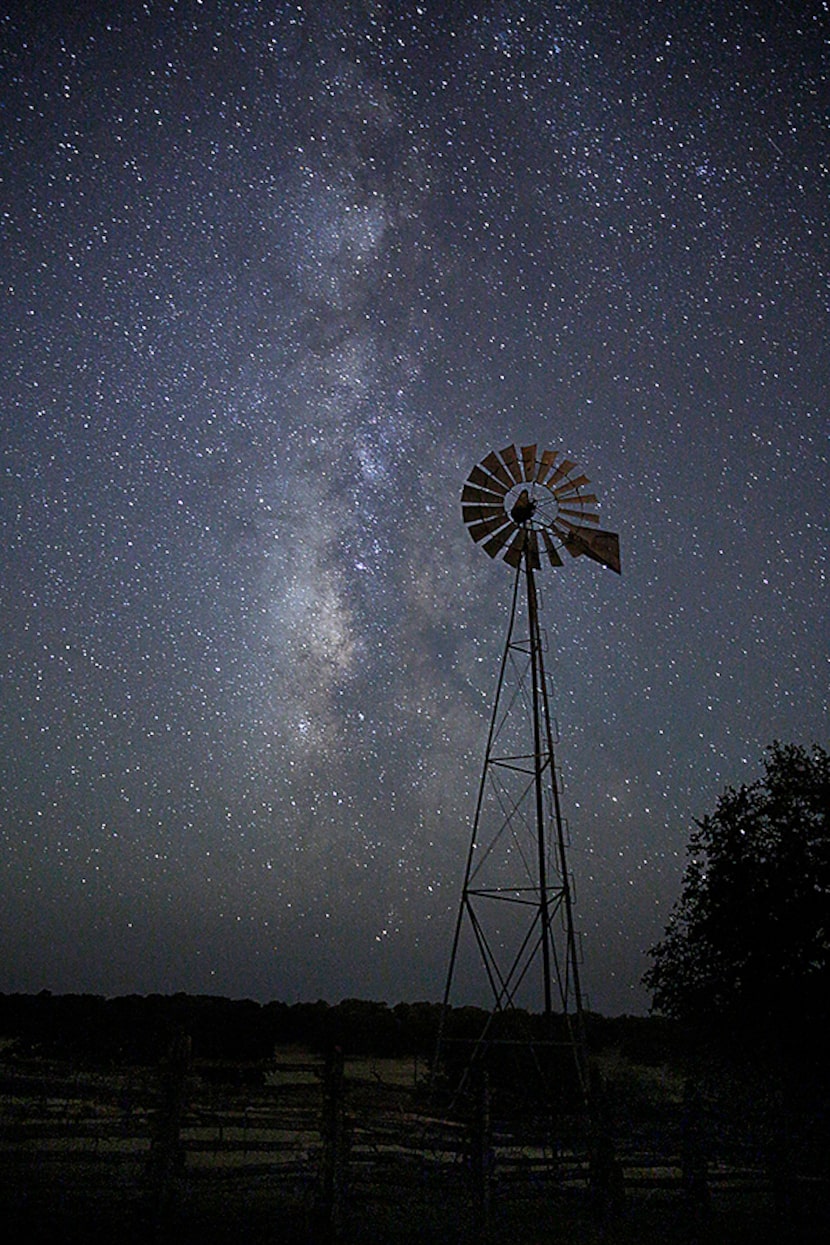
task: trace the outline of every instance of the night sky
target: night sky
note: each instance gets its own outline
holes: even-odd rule
[[[0,711],[0,991],[205,992],[263,999],[440,998],[511,596],[512,572],[469,540],[459,498],[468,471],[492,449],[532,443],[567,454],[590,478],[603,528],[620,533],[621,577],[583,557],[540,573],[589,1005],[610,1014],[647,1007],[640,979],[677,895],[693,818],[710,811],[725,785],[755,780],[771,740],[828,746],[828,355],[830,292],[828,4],[616,3],[132,3],[9,5],[0,20],[0,245],[2,700]]]

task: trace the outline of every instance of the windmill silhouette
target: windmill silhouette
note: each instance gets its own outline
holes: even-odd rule
[[[587,491],[589,481],[574,462],[555,451],[513,446],[489,454],[471,471],[462,491],[462,516],[473,540],[492,558],[500,558],[515,571],[508,630],[498,676],[446,980],[435,1065],[436,1074],[452,1064],[455,1096],[464,1092],[472,1071],[499,1046],[525,1047],[532,1057],[521,1065],[537,1069],[547,1092],[561,1062],[546,1057],[546,1047],[566,1045],[579,1094],[587,1104],[590,1092],[572,878],[567,863],[568,825],[561,808],[561,789],[555,757],[556,734],[550,707],[549,675],[536,579],[543,557],[552,568],[563,567],[563,552],[573,559],[583,556],[620,573],[619,536],[598,528],[597,497]],[[445,1021],[460,977],[467,989],[477,979],[491,999],[491,1008],[481,1032],[465,1039],[463,1058],[454,1051]],[[543,1023],[525,1032],[512,1021],[539,1012]]]

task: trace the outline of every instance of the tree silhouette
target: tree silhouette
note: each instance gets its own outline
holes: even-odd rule
[[[736,1050],[765,1049],[770,1053],[816,1054],[826,1036],[830,997],[830,755],[816,744],[811,750],[775,742],[766,752],[763,777],[752,785],[725,789],[713,814],[696,822],[680,896],[661,942],[649,951],[653,963],[643,979],[653,996],[653,1009],[688,1024]]]

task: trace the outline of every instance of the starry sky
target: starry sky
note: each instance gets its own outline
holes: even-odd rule
[[[0,712],[0,991],[206,992],[264,999],[440,999],[511,596],[512,572],[469,540],[459,501],[468,471],[492,449],[532,443],[568,454],[591,479],[603,528],[620,533],[621,577],[582,557],[539,576],[589,1005],[609,1015],[648,1007],[640,979],[678,893],[689,832],[726,785],[755,780],[771,740],[827,745],[828,310],[830,306],[830,14],[826,3],[534,2],[311,3],[125,0],[121,4],[9,4],[0,16],[0,250],[2,685]]]

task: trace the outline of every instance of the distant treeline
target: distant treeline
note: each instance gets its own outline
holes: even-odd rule
[[[174,1034],[184,1032],[191,1037],[194,1059],[257,1062],[271,1059],[279,1046],[298,1045],[321,1054],[337,1045],[348,1055],[433,1057],[441,1010],[440,1004],[429,1002],[401,1003],[391,1007],[385,1003],[349,998],[333,1006],[323,1001],[292,1004],[177,994],[107,998],[95,995],[54,995],[45,990],[36,995],[0,995],[0,1060],[38,1056],[70,1059],[91,1064],[155,1062],[165,1053]],[[662,1018],[623,1016],[610,1019],[592,1013],[587,1016],[588,1045],[595,1051],[613,1047],[634,1062],[652,1064],[671,1058],[674,1051],[674,1026]],[[481,1032],[486,1013],[473,1007],[449,1009],[445,1033],[456,1038],[474,1037]],[[543,1018],[513,1011],[501,1018],[501,1036],[542,1035]],[[562,1029],[562,1018],[553,1017],[554,1029]]]

